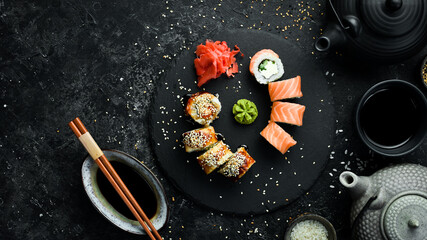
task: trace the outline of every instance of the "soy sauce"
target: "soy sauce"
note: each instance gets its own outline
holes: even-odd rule
[[[124,164],[116,161],[111,161],[111,164],[123,181],[136,200],[147,216],[150,220],[154,216],[157,210],[157,203],[155,195],[152,189],[148,184],[136,171]],[[128,218],[136,221],[136,219],[132,213],[128,208],[119,195],[101,171],[102,170],[98,169],[97,174],[97,180],[99,188],[101,192],[108,202],[119,212],[123,215]]]
[[[221,133],[216,133],[216,134],[218,141],[225,141],[225,136]]]
[[[247,151],[248,151],[248,146],[243,144],[241,145],[240,146],[239,144],[238,149],[242,147]]]
[[[186,93],[188,94],[183,95],[183,100],[184,106],[186,106],[188,102],[188,100],[194,95],[190,93]]]
[[[361,110],[360,120],[362,128],[371,142],[385,148],[393,148],[398,147],[409,141],[412,136],[416,132],[419,125],[419,111],[414,100],[410,95],[402,89],[391,88],[379,91],[368,98]]]

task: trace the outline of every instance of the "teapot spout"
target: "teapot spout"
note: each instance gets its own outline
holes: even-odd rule
[[[328,25],[323,35],[316,40],[315,45],[316,50],[321,52],[326,51],[336,46],[342,45],[346,40],[345,35],[342,30],[338,25],[333,23]]]
[[[358,176],[352,172],[348,171],[345,171],[340,174],[339,180],[343,186],[349,189],[351,195],[353,199],[358,199],[364,196],[367,192],[370,187],[370,181],[369,177],[362,176]]]

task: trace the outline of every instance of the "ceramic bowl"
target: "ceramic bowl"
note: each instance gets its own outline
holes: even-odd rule
[[[427,68],[424,70],[425,67],[427,67],[427,55],[423,60],[422,62],[420,71],[421,81],[425,88],[427,89],[427,83],[424,78],[423,76],[425,71],[427,75]]]
[[[376,84],[366,91],[366,92],[362,97],[356,109],[356,117],[355,119],[357,131],[362,141],[373,151],[385,156],[394,157],[405,155],[416,149],[420,145],[421,145],[427,133],[427,124],[422,124],[427,122],[427,99],[421,90],[414,85],[404,80],[393,79],[380,82]],[[420,114],[419,115],[419,123],[415,131],[409,139],[403,143],[393,147],[383,146],[377,144],[370,140],[362,126],[361,119],[361,113],[363,108],[370,97],[379,92],[386,89],[400,89],[409,93]],[[401,97],[397,94],[396,98]]]
[[[135,234],[142,235],[146,235],[146,233],[138,221],[127,218],[115,209],[113,207],[102,194],[99,188],[97,181],[98,166],[89,155],[85,160],[82,167],[82,177],[84,188],[90,200],[97,210],[108,220],[116,226],[125,231]],[[134,157],[122,152],[115,150],[103,150],[104,154],[110,162],[117,161],[130,167],[136,171],[151,187],[157,200],[157,211],[151,219],[151,221],[154,227],[159,230],[165,225],[169,217],[169,207],[166,198],[165,192],[160,182],[155,176],[147,167]]]
[[[337,240],[336,232],[335,229],[331,223],[325,218],[316,214],[307,214],[300,216],[293,220],[290,224],[285,233],[285,235],[284,239],[287,240],[291,240],[291,237],[292,229],[299,223],[306,220],[312,220],[320,222],[326,229],[328,233],[328,240]]]

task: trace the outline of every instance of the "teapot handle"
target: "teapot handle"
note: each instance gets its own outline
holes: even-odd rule
[[[342,28],[342,29],[347,30],[351,27],[348,26],[344,26],[344,25],[339,15],[334,6],[332,2],[332,0],[329,0],[329,3],[333,12],[337,19],[339,23]]]
[[[344,16],[342,20],[335,8],[333,4],[332,0],[329,0],[329,3],[334,14],[339,23],[339,24],[343,30],[347,31],[351,36],[355,38],[356,37],[360,34],[361,29],[361,25],[360,21],[356,16],[350,15]],[[346,24],[346,26],[345,26],[343,22],[347,23]]]
[[[368,200],[365,204],[361,210],[357,215],[354,221],[353,222],[351,227],[352,231],[351,236],[352,239],[356,239],[355,236],[355,227],[358,223],[360,221],[361,217],[365,211],[369,208],[372,202],[378,198],[381,189],[378,189]]]

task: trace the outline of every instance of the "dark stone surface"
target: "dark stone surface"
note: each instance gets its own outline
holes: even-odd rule
[[[91,204],[82,187],[80,169],[86,153],[66,124],[76,116],[81,118],[100,146],[125,151],[141,160],[156,173],[165,187],[171,206],[171,215],[168,226],[159,233],[166,239],[279,239],[283,237],[289,219],[306,212],[317,213],[329,219],[337,229],[339,239],[349,239],[349,225],[348,220],[350,201],[348,193],[338,182],[338,174],[348,168],[360,174],[369,174],[392,162],[415,162],[427,165],[426,158],[427,142],[408,156],[397,158],[385,158],[372,153],[361,142],[356,133],[353,120],[355,106],[365,90],[378,81],[393,78],[404,79],[422,88],[418,73],[421,60],[427,53],[427,48],[407,61],[390,65],[381,65],[377,62],[365,64],[351,62],[345,53],[316,53],[312,44],[326,24],[324,1],[243,1],[138,1],[134,0],[122,1],[10,1],[0,0],[0,127],[0,239],[142,239],[118,229],[101,217]],[[215,212],[195,204],[173,187],[158,166],[151,149],[148,132],[148,114],[154,87],[169,68],[172,59],[181,54],[196,41],[211,36],[222,29],[253,28],[275,33],[299,47],[302,53],[310,54],[324,73],[333,96],[336,121],[336,133],[330,150],[331,158],[323,174],[309,193],[286,207],[274,212],[257,216],[241,217]]]
[[[242,215],[266,213],[289,204],[309,190],[323,171],[329,159],[329,146],[331,146],[335,130],[334,109],[332,105],[332,95],[328,88],[322,72],[313,62],[311,54],[304,54],[290,42],[276,34],[250,29],[221,30],[213,39],[222,39],[232,46],[237,44],[246,57],[238,56],[239,72],[231,80],[224,76],[203,85],[199,90],[196,85],[197,77],[193,65],[195,52],[198,44],[194,44],[187,53],[179,56],[159,85],[153,97],[150,123],[150,132],[154,138],[153,149],[159,164],[166,173],[169,180],[190,197],[195,202],[223,212]],[[186,153],[183,149],[180,141],[183,132],[202,127],[185,116],[180,98],[191,92],[203,90],[219,95],[222,107],[219,118],[211,123],[216,132],[222,133],[225,138],[224,142],[234,151],[242,144],[246,145],[251,156],[257,161],[239,182],[233,183],[219,174],[211,173],[207,177],[195,160],[200,153]],[[298,75],[302,78],[301,89],[304,97],[284,100],[307,106],[303,116],[303,128],[282,123],[278,124],[297,141],[297,145],[293,147],[284,155],[265,140],[260,134],[269,122],[272,106],[267,85],[260,85],[249,72],[250,57],[263,48],[274,50],[280,56],[293,56],[283,61],[284,74],[281,79],[287,79]],[[236,122],[231,107],[241,98],[249,99],[255,103],[258,109],[258,117],[251,125],[243,125]],[[305,66],[312,66],[309,70]]]

